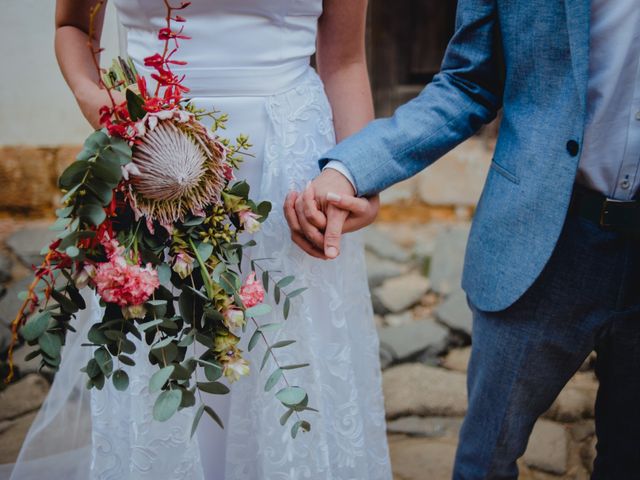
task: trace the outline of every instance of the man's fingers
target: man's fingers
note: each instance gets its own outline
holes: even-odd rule
[[[340,253],[340,244],[342,233],[343,225],[349,214],[349,212],[330,204],[327,209],[327,226],[324,237],[324,252],[326,256],[331,259],[338,257]]]
[[[326,196],[328,202],[333,205],[342,209],[344,209],[356,215],[364,215],[369,211],[370,205],[369,200],[365,198],[361,198],[350,196],[340,195],[330,192]]]
[[[322,250],[324,245],[324,238],[321,232],[307,220],[305,212],[305,206],[303,196],[298,196],[295,202],[295,209],[298,221],[300,225],[302,234],[318,249]]]
[[[292,232],[301,232],[301,227],[299,223],[295,209],[295,203],[298,197],[298,192],[292,191],[287,196],[283,208],[285,217],[290,228]]]
[[[292,233],[291,238],[294,243],[305,252],[309,255],[316,258],[323,260],[327,260],[327,258],[322,251],[313,246],[305,237],[300,234],[296,233]]]
[[[322,211],[318,208],[313,185],[311,183],[304,191],[302,195],[303,199],[305,216],[308,222],[320,230],[324,230],[326,226],[326,218]]]

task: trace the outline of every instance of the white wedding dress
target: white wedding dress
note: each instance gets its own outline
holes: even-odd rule
[[[318,173],[317,158],[335,144],[331,110],[321,82],[308,62],[315,49],[318,16],[322,14],[322,0],[195,0],[182,14],[187,20],[184,33],[193,38],[182,42],[177,58],[189,62],[182,69],[196,106],[228,113],[230,120],[225,136],[249,134],[255,156],[247,160],[237,177],[249,180],[253,197],[273,202],[273,212],[256,239],[259,245],[251,253],[254,258],[273,257],[267,267],[297,276],[297,283],[310,288],[295,304],[285,329],[274,338],[296,339],[298,343],[277,352],[285,363],[311,363],[309,368],[288,372],[293,383],[308,389],[311,405],[320,411],[303,415],[312,422],[312,432],[291,439],[289,427],[278,424],[284,408],[263,386],[269,371],[258,372],[264,347],[258,347],[249,355],[253,373],[233,385],[232,395],[207,399],[226,423],[223,431],[205,415],[194,438],[189,437],[195,408],[183,410],[164,424],[150,418],[156,395],[148,393],[147,382],[156,369],[146,365],[147,348],[139,343],[135,367],[128,368],[131,384],[126,392],[116,392],[109,381],[102,391],[84,389],[85,376],[79,371],[92,353],[90,348],[80,346],[91,323],[101,318],[100,308],[92,294],[85,293],[89,308],[76,319],[77,334],[71,334],[63,355],[63,364],[45,404],[28,435],[11,479],[22,480],[49,478],[72,480],[390,480],[391,472],[386,441],[377,338],[366,277],[363,249],[358,235],[346,236],[340,258],[329,263],[310,258],[293,244],[281,208],[288,191],[299,190]],[[165,24],[163,0],[116,0],[117,13],[126,33],[127,52],[144,75],[143,58],[161,50],[156,32]]]

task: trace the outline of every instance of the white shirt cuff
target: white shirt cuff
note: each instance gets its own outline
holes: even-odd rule
[[[343,175],[350,182],[354,189],[354,191],[357,191],[354,178],[346,166],[341,162],[337,160],[331,160],[324,166],[323,171],[327,169],[332,169],[337,171]]]

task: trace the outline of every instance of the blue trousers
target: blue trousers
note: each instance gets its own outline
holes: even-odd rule
[[[453,476],[454,480],[510,480],[519,477],[516,461],[525,451],[534,423],[551,405],[564,386],[594,349],[597,353],[596,371],[600,384],[596,405],[597,456],[592,480],[625,480],[640,479],[640,238],[606,231],[585,219],[569,216],[554,254],[539,278],[526,294],[507,310],[499,312],[483,312],[471,305],[474,315],[472,350],[468,380],[469,409],[462,428]]]

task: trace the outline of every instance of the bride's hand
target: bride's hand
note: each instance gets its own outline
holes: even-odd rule
[[[101,129],[99,109],[106,105],[111,106],[111,100],[107,91],[93,84],[78,91],[75,96],[82,113],[94,129]],[[111,94],[118,105],[126,100],[125,93],[113,90]]]

